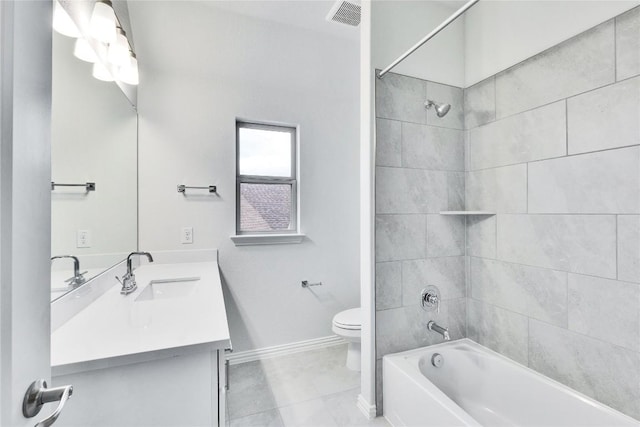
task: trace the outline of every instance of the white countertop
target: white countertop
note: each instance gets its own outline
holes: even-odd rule
[[[194,263],[159,264],[155,263],[141,266],[134,271],[138,288],[135,292],[126,296],[120,294],[120,286],[114,277],[114,285],[96,300],[54,331],[51,338],[51,363],[52,367],[120,357],[130,355],[205,344],[212,348],[224,349],[230,346],[230,338],[218,266],[216,262],[200,262]],[[187,295],[181,297],[140,301],[135,301],[151,280],[180,278],[200,277]]]

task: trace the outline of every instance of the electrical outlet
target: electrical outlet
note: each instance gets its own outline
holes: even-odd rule
[[[91,246],[91,234],[90,230],[77,230],[76,235],[76,247],[79,248],[90,248]]]
[[[184,227],[183,229],[182,227],[181,239],[181,243],[184,244],[192,244],[193,242],[193,227]]]

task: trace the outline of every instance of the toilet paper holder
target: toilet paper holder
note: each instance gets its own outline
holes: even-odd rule
[[[303,280],[301,283],[301,287],[303,288],[307,288],[313,286],[318,286],[322,285],[322,282],[312,283],[306,280]]]

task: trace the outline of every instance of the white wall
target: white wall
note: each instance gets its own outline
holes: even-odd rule
[[[238,15],[216,8],[214,2],[132,2],[129,6],[140,66],[139,109],[139,214],[140,250],[157,250],[219,248],[220,264],[226,289],[232,339],[236,350],[259,348],[331,335],[331,319],[338,310],[359,305],[359,223],[358,219],[359,69],[358,42]],[[229,238],[235,231],[235,117],[300,124],[301,223],[308,240],[299,245],[235,247]],[[202,195],[184,196],[176,192],[176,185],[218,185],[219,196]],[[180,228],[191,225],[194,230],[194,245],[180,245]],[[322,281],[325,285],[308,290],[300,287],[300,280]]]
[[[465,88],[488,77],[611,18],[639,4],[639,1],[564,1],[560,0],[550,1],[498,1],[482,0],[465,14]]]
[[[399,1],[372,1],[372,56],[373,66],[378,69],[383,69],[430,32],[455,11],[451,6],[432,1]],[[464,83],[464,17],[461,17],[396,67],[393,72],[436,82],[462,87]]]

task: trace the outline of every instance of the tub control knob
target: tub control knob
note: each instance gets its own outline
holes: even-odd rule
[[[438,368],[442,367],[444,363],[444,359],[442,355],[438,353],[434,353],[431,359],[431,362],[434,367]]]
[[[433,286],[427,286],[421,293],[421,298],[420,302],[422,307],[425,311],[435,311],[440,314],[440,302],[441,304],[440,292],[437,287]]]

